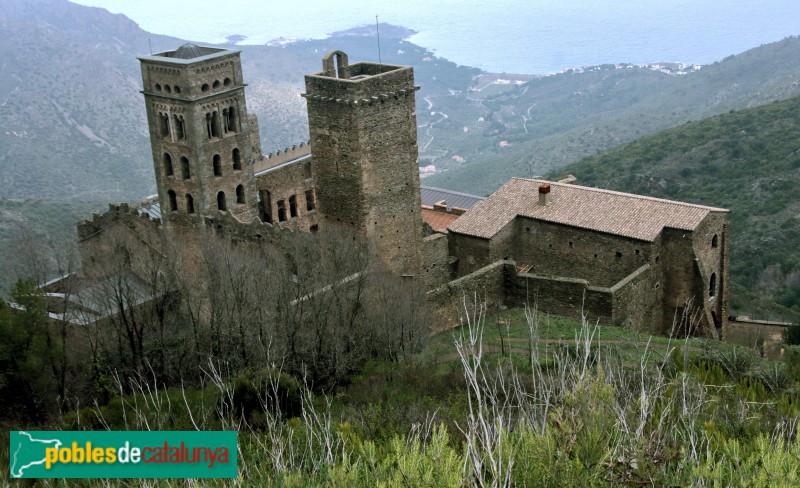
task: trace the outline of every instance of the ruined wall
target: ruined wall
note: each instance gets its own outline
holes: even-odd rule
[[[654,334],[660,334],[662,330],[662,310],[660,305],[658,289],[659,287],[654,270],[648,262],[611,288],[613,296],[613,311],[612,324],[635,330],[644,331]]]
[[[434,319],[430,321],[432,333],[440,332],[459,325],[465,313],[464,303],[466,299],[467,313],[473,313],[476,300],[478,304],[484,303],[488,310],[504,304],[505,296],[506,269],[515,267],[513,262],[499,261],[453,281],[447,283],[428,292],[426,296],[431,307],[434,311]]]
[[[692,234],[692,250],[697,259],[697,266],[700,283],[695,286],[704,289],[696,291],[699,296],[703,296],[704,316],[709,328],[706,335],[724,338],[728,323],[728,299],[729,277],[728,273],[729,257],[729,242],[727,222],[727,213],[717,212],[711,212]],[[700,302],[699,298],[696,303]]]
[[[611,324],[613,315],[613,297],[610,289],[590,286],[586,280],[571,278],[547,276],[525,273],[518,273],[515,267],[507,269],[506,278],[506,299],[509,305],[513,306],[536,305],[539,311],[575,318],[580,318],[582,313],[592,322],[598,321],[604,324]]]
[[[152,255],[160,253],[161,243],[161,233],[160,221],[151,219],[146,215],[141,215],[127,204],[109,204],[109,210],[102,214],[96,214],[89,220],[82,220],[77,224],[78,244],[83,274],[91,278],[99,277],[118,272],[127,266],[138,274],[145,275]]]

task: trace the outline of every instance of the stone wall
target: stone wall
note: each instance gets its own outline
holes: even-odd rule
[[[426,290],[432,289],[441,285],[449,281],[451,277],[450,260],[448,250],[448,240],[446,234],[438,233],[434,233],[423,239],[421,250],[422,268],[420,274]]]
[[[256,177],[256,188],[259,200],[259,218],[264,222],[280,225],[293,225],[302,230],[315,232],[318,228],[319,218],[318,204],[315,189],[312,159],[310,155],[275,167],[260,173]]]
[[[490,310],[504,304],[505,294],[506,270],[515,266],[513,262],[499,261],[472,273],[438,287],[428,292],[427,297],[429,303],[434,311],[434,318],[430,321],[431,333],[437,333],[458,326],[466,313],[473,313],[475,303],[484,304]]]
[[[658,286],[655,274],[650,264],[645,264],[610,289],[613,296],[613,311],[612,324],[635,330],[645,331],[654,334],[660,334],[662,330],[662,311],[659,300]]]

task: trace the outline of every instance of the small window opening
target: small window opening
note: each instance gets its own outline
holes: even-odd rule
[[[292,218],[296,218],[298,216],[297,207],[296,197],[297,196],[293,195],[289,198],[290,211],[290,215]]]
[[[307,190],[305,193],[307,210],[310,211],[314,210],[316,208],[315,203],[314,193],[313,190]]]
[[[595,259],[598,258],[598,254],[596,253],[593,255]]]
[[[179,140],[185,139],[185,120],[182,116],[175,115],[173,118],[174,126],[176,131],[176,135]]]
[[[655,262],[657,265],[660,261],[660,256],[657,255],[655,258]]]
[[[215,89],[219,88],[220,84],[220,82],[219,80],[215,80],[213,83],[212,87]]]
[[[207,92],[209,89],[210,88],[208,84],[206,83],[204,83],[201,87],[201,91],[203,92]]]
[[[236,193],[237,203],[240,204],[246,204],[245,193],[243,186],[244,185],[238,185],[236,188]]]
[[[162,88],[160,84],[156,83],[155,86],[156,91],[161,92],[162,90]]]
[[[224,191],[220,191],[217,195],[217,208],[221,211],[226,211],[227,209],[226,198]]]
[[[163,161],[164,171],[166,176],[173,176],[173,170],[172,159],[169,153],[164,153],[163,157]]]
[[[635,252],[636,255],[640,255],[640,250],[638,249],[636,249]]]
[[[162,138],[166,138],[170,136],[170,132],[169,117],[168,115],[163,113],[159,113],[159,117],[160,135]]]
[[[718,246],[718,235],[715,234],[712,238],[712,243],[711,241],[712,247],[713,248],[717,248]]]
[[[309,229],[312,234],[316,234],[318,232],[319,228],[317,224],[315,224],[311,226],[310,229]]]
[[[170,211],[174,212],[177,211],[177,200],[175,191],[169,189],[168,193],[169,207]]]
[[[236,122],[235,111],[234,107],[229,107],[223,111],[223,116],[225,128],[225,132],[237,132],[236,127]]]
[[[223,176],[221,164],[221,159],[219,155],[214,155],[213,158],[213,170],[214,176],[219,177]]]
[[[269,191],[264,190],[260,190],[259,193],[260,202],[259,203],[263,222],[272,223],[272,216],[271,195]]]
[[[191,178],[190,166],[189,161],[186,157],[181,157],[181,161],[180,159],[181,165],[182,177],[185,181]]]
[[[285,204],[284,200],[280,200],[277,202],[278,212],[278,216],[279,222],[284,222],[287,220]]]
[[[225,78],[223,82],[223,85],[226,87],[230,86],[232,84],[232,80],[229,78]]]
[[[191,214],[195,213],[193,198],[191,194],[186,194],[185,198],[186,208],[188,213]]]
[[[622,252],[617,250],[615,254],[617,259],[621,259],[622,257]]]
[[[164,85],[164,91],[169,94],[171,94],[172,90],[170,86],[168,85]]]
[[[175,87],[174,85],[174,91],[176,94],[180,94],[181,92],[181,91],[180,87],[176,85]]]
[[[713,297],[715,296],[716,288],[716,274],[712,273],[710,278],[709,287],[709,297]]]
[[[234,148],[232,152],[232,160],[233,164],[232,165],[234,170],[241,170],[241,159],[240,152],[238,148]]]
[[[220,119],[219,112],[213,111],[211,119],[211,131],[212,137],[220,137]]]
[[[569,248],[573,248],[573,241],[569,241],[568,244]]]

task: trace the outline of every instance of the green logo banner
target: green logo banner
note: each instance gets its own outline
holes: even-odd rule
[[[237,431],[11,431],[10,436],[9,464],[11,478],[237,478]]]

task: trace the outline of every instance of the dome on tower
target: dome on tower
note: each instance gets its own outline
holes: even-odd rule
[[[178,48],[175,52],[173,58],[190,59],[198,57],[205,55],[204,54],[201,48],[195,44],[190,43],[186,43]]]

